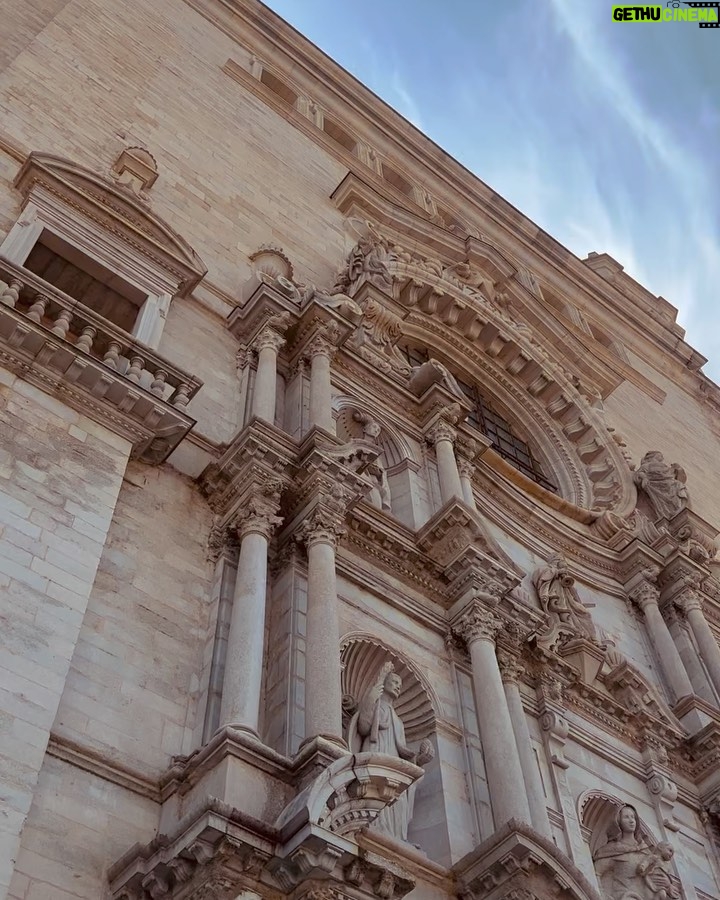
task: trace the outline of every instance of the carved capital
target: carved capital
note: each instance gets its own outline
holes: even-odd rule
[[[258,354],[263,350],[269,348],[278,353],[285,343],[285,336],[267,324],[257,335],[252,345],[252,349]]]
[[[629,593],[630,600],[634,603],[644,612],[650,607],[658,605],[660,594],[659,588],[649,582],[645,581]]]
[[[474,602],[467,608],[453,626],[455,631],[464,639],[468,646],[478,640],[487,640],[494,643],[497,635],[503,626],[502,620],[493,611],[478,603]]]
[[[471,460],[463,456],[458,455],[456,456],[459,475],[462,477],[472,480],[475,470],[475,465]]]
[[[328,543],[335,549],[339,540],[346,534],[345,518],[348,505],[352,493],[338,483],[330,487],[328,491],[321,496],[318,501],[300,525],[295,536],[296,540],[305,544],[309,547],[316,543]]]
[[[236,530],[241,541],[248,534],[253,533],[260,534],[269,540],[275,527],[282,524],[283,519],[277,515],[279,508],[282,483],[279,479],[268,478],[264,483],[253,486],[243,505],[233,520],[233,526]]]
[[[692,588],[687,588],[681,593],[676,602],[678,606],[685,615],[693,611],[698,611],[703,612],[704,599],[698,591]]]
[[[447,422],[440,420],[426,433],[426,439],[435,447],[441,440],[453,442],[457,439],[457,431],[452,425]]]
[[[331,321],[321,325],[307,343],[305,351],[305,356],[311,360],[316,356],[325,356],[331,361],[337,349],[337,343],[340,337],[340,329],[335,321]]]
[[[517,683],[525,672],[525,668],[521,662],[518,655],[505,647],[498,648],[497,655],[498,663],[501,675],[502,681],[507,682]]]

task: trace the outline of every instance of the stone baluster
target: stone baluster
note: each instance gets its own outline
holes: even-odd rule
[[[346,747],[342,735],[342,709],[340,643],[335,560],[337,544],[346,531],[344,524],[346,499],[343,488],[336,485],[321,499],[301,525],[297,537],[306,544],[308,560],[308,590],[306,628],[306,655],[305,728],[306,740],[320,736]]]
[[[46,295],[38,292],[35,296],[32,304],[28,311],[27,316],[30,320],[38,324],[41,323],[45,313],[49,299]]]
[[[115,341],[110,341],[106,352],[103,358],[103,363],[110,368],[117,371],[120,354],[122,348],[119,342]]]
[[[61,309],[52,327],[51,332],[62,339],[66,338],[72,319],[72,311]]]
[[[93,344],[93,342],[97,334],[97,329],[92,326],[86,326],[82,332],[76,343],[76,348],[84,353],[89,354]]]
[[[532,821],[513,725],[504,690],[495,649],[495,638],[502,625],[501,618],[474,600],[453,626],[466,642],[470,653],[478,722],[483,749],[488,785],[496,830],[512,818],[528,823]]]
[[[16,278],[10,278],[8,283],[0,280],[0,303],[9,307],[14,308],[19,298],[20,292],[23,287],[23,283]]]
[[[499,667],[523,776],[530,814],[531,823],[536,830],[552,839],[545,795],[537,762],[534,756],[527,720],[522,701],[519,685],[519,680],[524,671],[517,655],[504,648],[497,653]]]
[[[154,378],[150,386],[150,391],[157,396],[162,398],[165,394],[167,373],[164,369],[158,369],[155,373]]]
[[[265,421],[274,424],[277,398],[277,364],[278,354],[285,342],[284,333],[289,324],[289,313],[272,316],[256,337],[251,347],[257,354],[258,358],[252,405],[252,414]]]
[[[648,577],[644,577],[640,584],[630,592],[630,599],[641,609],[653,645],[656,651],[659,662],[674,698],[674,703],[689,695],[694,695],[693,687],[671,634],[659,608],[659,590]]]
[[[311,340],[307,349],[307,354],[310,359],[310,391],[309,406],[310,426],[320,428],[335,435],[335,424],[332,412],[331,362],[336,351],[337,327],[330,327],[335,323],[330,323],[322,328]]]
[[[183,409],[188,406],[191,385],[184,383],[178,385],[172,399],[172,403],[176,408]]]
[[[142,373],[144,369],[144,360],[138,356],[134,356],[130,358],[130,364],[126,376],[128,380],[134,383],[139,384],[141,380]]]
[[[699,654],[706,668],[715,689],[720,697],[720,648],[703,612],[703,599],[700,593],[692,588],[687,588],[681,595],[678,604],[686,617],[696,641],[699,650]]]
[[[283,521],[277,515],[281,486],[279,481],[269,479],[264,485],[253,489],[236,521],[240,549],[227,647],[220,715],[220,727],[229,726],[258,735],[261,692],[267,582],[268,546],[273,529]]]
[[[427,439],[434,445],[437,463],[438,476],[440,485],[441,501],[443,505],[452,499],[456,498],[467,501],[464,494],[453,445],[457,435],[456,429],[449,423],[441,419],[437,421],[427,433]]]

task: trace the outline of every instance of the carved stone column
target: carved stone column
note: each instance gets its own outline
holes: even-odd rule
[[[660,664],[669,686],[676,702],[687,695],[694,696],[694,690],[679,653],[658,605],[660,592],[648,577],[644,577],[639,585],[630,592],[630,598],[641,610]]]
[[[537,831],[552,839],[552,834],[548,817],[546,800],[537,763],[533,752],[531,740],[518,682],[524,670],[517,656],[504,648],[498,650],[497,657],[509,713],[516,744],[529,807],[531,823]]]
[[[339,623],[335,563],[335,554],[338,541],[346,532],[344,525],[346,502],[342,487],[336,486],[334,491],[320,501],[301,525],[297,537],[306,544],[308,559],[308,592],[307,609],[305,727],[306,740],[320,736],[345,746],[342,736],[342,702]]]
[[[331,323],[320,330],[311,340],[307,348],[307,354],[310,359],[310,391],[309,406],[310,426],[318,427],[330,433],[335,435],[335,425],[332,412],[331,361],[336,350],[335,341],[337,337],[337,325],[334,330]]]
[[[685,614],[698,646],[700,656],[706,667],[715,690],[720,694],[720,648],[703,612],[703,599],[699,592],[691,588],[683,591],[678,604]]]
[[[443,505],[455,497],[465,501],[464,494],[454,450],[453,444],[457,436],[456,430],[451,424],[439,419],[427,433],[427,438],[434,446],[436,455],[438,475],[440,484],[441,501]]]
[[[477,509],[473,487],[473,479],[475,468],[475,461],[481,448],[486,449],[485,444],[473,439],[464,438],[456,442],[455,449],[458,469],[462,492],[462,497],[467,505],[473,509]]]
[[[264,630],[267,582],[267,558],[268,544],[273,528],[283,521],[277,515],[281,486],[280,481],[271,480],[251,493],[237,520],[238,535],[241,542],[226,655],[220,718],[220,727],[230,725],[257,735],[258,731],[263,663]]]
[[[258,354],[258,361],[252,405],[252,414],[274,425],[275,417],[277,382],[277,355],[286,340],[282,332],[287,326],[287,322],[281,315],[273,316],[257,336],[251,348]]]
[[[454,627],[466,642],[471,656],[473,681],[476,701],[478,722],[495,825],[497,829],[514,817],[530,824],[531,820],[524,779],[510,713],[504,691],[495,650],[495,638],[503,623],[496,614],[474,601],[463,613]]]

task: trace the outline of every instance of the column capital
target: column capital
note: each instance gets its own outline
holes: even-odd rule
[[[255,338],[251,345],[251,349],[259,354],[263,350],[269,348],[278,353],[285,343],[285,336],[269,325],[265,325],[260,331]]]
[[[345,517],[351,492],[339,484],[335,484],[325,493],[321,496],[300,525],[295,535],[295,539],[309,547],[318,543],[326,543],[336,548],[339,541],[347,532],[345,525]]]
[[[463,612],[453,625],[453,630],[459,634],[465,641],[468,647],[476,641],[485,640],[494,644],[497,635],[503,626],[503,621],[496,613],[477,602],[472,602]]]
[[[501,676],[503,683],[517,683],[525,672],[525,668],[522,664],[518,655],[507,648],[497,648],[497,658]]]
[[[283,523],[283,518],[276,515],[279,509],[282,486],[280,479],[268,478],[265,482],[252,486],[242,507],[234,517],[232,524],[241,540],[248,534],[253,533],[260,534],[269,540],[275,527]]]
[[[698,591],[692,588],[685,588],[676,600],[676,604],[682,612],[686,615],[690,612],[697,611],[703,612],[704,599]]]
[[[655,567],[649,567],[642,571],[628,592],[628,599],[637,606],[644,612],[649,608],[659,605],[660,594],[660,590],[657,585],[657,581],[659,574],[659,570]]]
[[[317,356],[325,356],[331,361],[337,350],[337,343],[341,335],[340,329],[337,323],[333,319],[330,322],[319,325],[316,330],[305,346],[304,356],[311,360]]]
[[[457,437],[457,430],[449,423],[439,419],[426,433],[426,438],[433,446],[437,446],[438,443],[444,440],[454,443]]]

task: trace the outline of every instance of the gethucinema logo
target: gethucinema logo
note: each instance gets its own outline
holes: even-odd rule
[[[669,0],[665,6],[624,4],[612,6],[612,17],[614,22],[647,22],[674,23],[678,22],[697,23],[700,28],[720,28],[720,0],[712,2],[680,2],[680,0]]]

